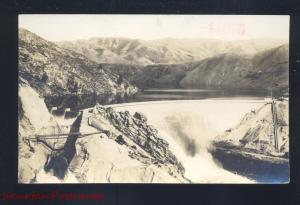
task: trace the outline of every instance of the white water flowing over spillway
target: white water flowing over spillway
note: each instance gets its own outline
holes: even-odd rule
[[[176,156],[182,163],[185,168],[185,177],[196,183],[251,183],[252,181],[246,178],[230,172],[223,169],[221,164],[214,160],[209,151],[211,143],[215,136],[237,125],[244,115],[248,112],[261,106],[265,102],[261,100],[185,100],[183,101],[165,101],[153,102],[133,103],[114,105],[110,105],[117,110],[122,111],[127,110],[133,114],[136,112],[144,113],[148,119],[148,123],[157,128],[162,137],[169,142],[170,148]]]

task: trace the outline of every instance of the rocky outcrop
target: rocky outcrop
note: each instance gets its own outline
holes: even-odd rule
[[[24,140],[24,137],[35,134],[45,126],[55,126],[58,124],[51,117],[43,100],[28,84],[27,80],[19,79],[19,85],[18,110],[19,114],[18,125],[19,123],[18,136],[18,181],[20,183],[35,183],[37,175],[42,169],[47,157],[47,151],[42,147],[28,141]]]
[[[288,101],[284,100],[285,101],[275,101],[272,103],[267,103],[257,110],[253,110],[245,115],[241,121],[236,127],[232,129],[228,129],[224,134],[217,137],[215,143],[216,146],[231,149],[237,149],[243,151],[260,154],[268,156],[281,157],[288,158],[289,152],[289,132],[288,123],[289,125],[288,116]]]
[[[122,112],[117,112],[112,108],[108,108],[97,106],[93,109],[93,114],[89,118],[90,124],[99,130],[103,130],[108,129],[108,124],[114,127],[110,129],[111,133],[110,138],[114,139],[119,144],[128,148],[130,157],[139,161],[143,164],[148,166],[153,165],[166,171],[169,175],[173,176],[179,180],[188,182],[188,180],[184,179],[183,175],[185,171],[183,166],[177,159],[175,155],[169,150],[167,142],[158,136],[157,130],[147,124],[147,119],[142,113],[136,113],[132,116],[128,111]]]

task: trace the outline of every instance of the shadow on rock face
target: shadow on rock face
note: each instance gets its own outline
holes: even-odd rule
[[[59,179],[63,179],[65,175],[65,173],[67,169],[69,164],[68,163],[65,157],[61,156],[53,156],[55,157],[51,157],[50,162],[47,164],[46,164],[44,168],[46,172],[50,172],[48,171],[53,170],[53,175],[59,178]]]
[[[44,169],[47,173],[48,172],[53,169],[53,172],[54,176],[59,177],[57,178],[63,179],[70,163],[72,160],[76,152],[76,149],[75,144],[79,135],[78,133],[79,131],[82,118],[82,113],[80,113],[80,114],[71,126],[70,133],[68,136],[67,140],[61,152],[54,154],[56,155],[50,156],[50,160],[47,160],[46,165],[45,163]],[[77,133],[78,134],[73,134],[73,133]]]

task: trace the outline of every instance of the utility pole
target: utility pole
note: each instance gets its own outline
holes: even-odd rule
[[[272,71],[271,93],[271,108],[273,123],[273,129],[274,141],[275,151],[277,152],[279,151],[277,132],[278,123],[277,122],[277,111],[275,98],[273,98],[273,86],[275,86],[275,84],[273,80],[274,80],[274,74]]]
[[[273,123],[273,133],[274,137],[275,149],[277,152],[279,149],[278,142],[277,129],[278,125],[277,118],[277,111],[276,104],[275,100],[272,100],[271,109],[272,109]]]

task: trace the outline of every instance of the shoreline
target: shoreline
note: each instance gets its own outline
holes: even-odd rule
[[[219,150],[225,152],[229,154],[234,154],[239,155],[245,157],[250,157],[248,158],[259,160],[263,162],[269,162],[277,164],[284,164],[289,163],[289,159],[283,157],[277,156],[279,157],[275,156],[265,155],[266,154],[258,153],[253,151],[252,154],[249,150],[245,151],[237,148],[231,147],[226,148],[221,146],[215,146],[214,149]],[[214,151],[215,150],[211,151],[214,152]]]
[[[179,100],[168,100],[152,101],[134,102],[124,103],[105,105],[102,106],[106,107],[110,107],[115,108],[122,107],[126,107],[138,105],[145,105],[169,104],[188,103],[219,103],[223,102],[236,103],[260,103],[262,104],[266,102],[264,100],[244,99],[233,99],[215,98],[210,98],[208,99],[203,99]],[[91,108],[86,108],[89,109]]]

